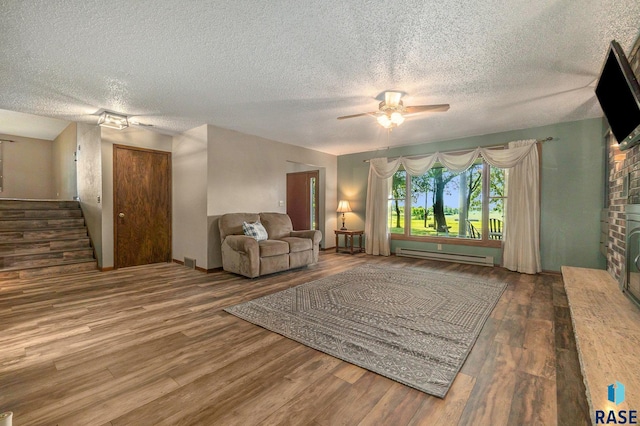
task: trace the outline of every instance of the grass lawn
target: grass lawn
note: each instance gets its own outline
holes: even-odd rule
[[[458,219],[458,215],[445,215],[446,222],[449,229],[448,233],[439,232],[435,231],[434,220],[431,215],[427,221],[427,227],[425,227],[423,219],[411,219],[411,236],[447,236],[457,237],[460,226]],[[404,234],[404,217],[401,213],[400,222],[400,227],[396,227],[396,216],[394,211],[389,217],[389,227],[391,233]],[[477,211],[473,211],[469,213],[469,220],[475,229],[481,234],[482,230],[481,212]],[[491,212],[489,217],[503,220],[502,213],[498,212]]]

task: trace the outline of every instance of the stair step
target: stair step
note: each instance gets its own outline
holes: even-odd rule
[[[67,274],[91,271],[97,270],[97,264],[95,259],[80,259],[70,261],[62,262],[52,266],[34,266],[34,267],[11,270],[4,271],[0,270],[0,280],[5,279],[22,279],[46,275],[51,276],[61,274]]]
[[[59,251],[68,249],[83,248],[90,248],[91,246],[88,236],[70,239],[56,240],[30,241],[4,243],[0,243],[0,256],[3,256],[15,254],[26,254],[45,253],[53,251]]]
[[[69,250],[45,253],[27,254],[17,254],[0,257],[0,271],[5,271],[15,269],[20,269],[38,266],[50,266],[58,264],[61,262],[76,260],[93,260],[93,250],[90,248],[83,248],[81,249],[73,249]]]
[[[13,242],[39,241],[49,239],[53,240],[58,239],[66,239],[78,237],[87,237],[87,230],[84,226],[83,228],[68,228],[52,229],[32,230],[10,231],[0,231],[0,241],[4,243]]]
[[[0,230],[29,230],[37,228],[69,228],[82,227],[85,223],[83,218],[59,218],[55,219],[10,219],[0,220]]]
[[[64,218],[69,217],[78,218],[82,218],[82,210],[75,208],[73,209],[59,209],[49,210],[45,209],[19,210],[0,210],[0,220],[5,219],[13,219],[50,218]]]
[[[80,204],[76,201],[45,200],[28,200],[6,199],[2,199],[0,202],[0,210],[14,210],[18,209],[29,210],[41,209],[45,210],[62,209],[80,209]]]
[[[20,279],[29,277],[64,274],[97,270],[97,265],[79,202],[75,201],[0,199],[0,279]]]

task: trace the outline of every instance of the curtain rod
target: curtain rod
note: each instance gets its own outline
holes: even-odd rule
[[[448,154],[466,153],[470,152],[474,149],[463,149],[465,150],[447,151],[442,152]],[[547,141],[550,141],[554,139],[553,137],[549,137],[542,139],[537,139],[536,142],[541,144]],[[409,158],[419,158],[428,155],[432,155],[433,153],[427,154],[420,154],[410,155]],[[494,145],[481,147],[483,148],[487,148],[491,149],[492,148],[505,147],[506,144],[502,144],[498,145]],[[387,159],[393,160],[401,157],[400,155],[395,157],[390,157]],[[362,161],[365,162],[370,162],[370,158]]]

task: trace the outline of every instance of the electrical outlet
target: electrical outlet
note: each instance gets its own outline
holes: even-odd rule
[[[282,207],[284,206],[284,202],[283,200],[279,200],[279,206]]]
[[[441,244],[437,244],[437,250],[440,251],[442,250],[442,246]]]

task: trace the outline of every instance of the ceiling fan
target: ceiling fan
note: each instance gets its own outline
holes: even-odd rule
[[[363,116],[368,115],[375,117],[380,125],[385,128],[390,129],[398,126],[404,122],[407,115],[422,112],[444,112],[450,109],[450,104],[421,105],[411,106],[404,106],[401,97],[403,92],[385,91],[385,100],[380,102],[378,111],[357,114],[338,117],[338,120]]]

